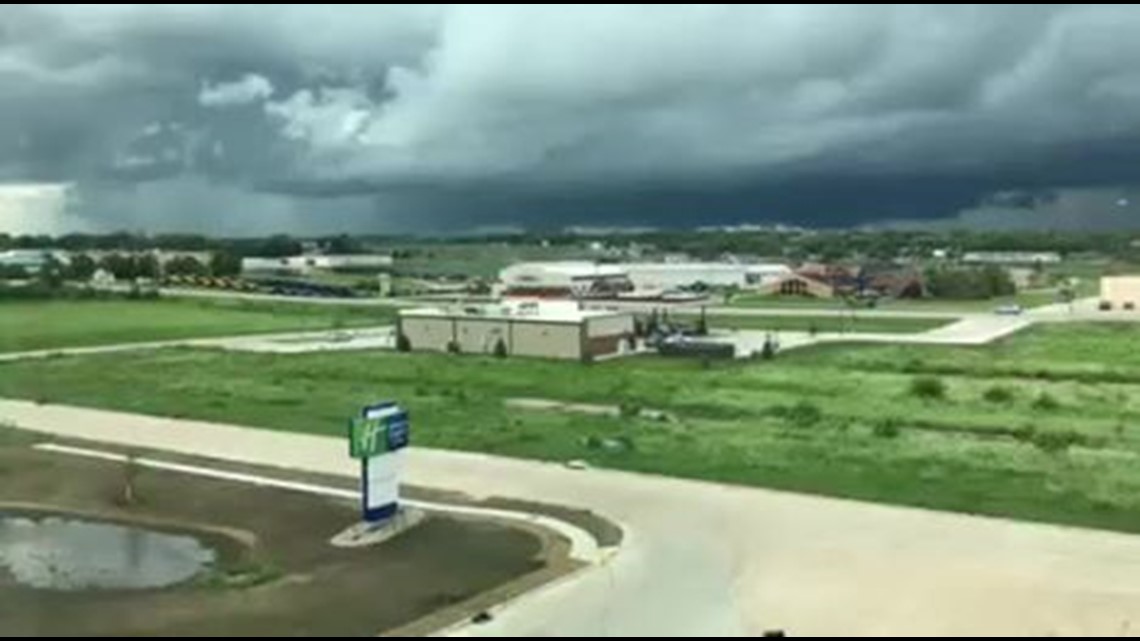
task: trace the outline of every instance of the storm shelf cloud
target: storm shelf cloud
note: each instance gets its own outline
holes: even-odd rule
[[[245,233],[273,231],[447,231],[496,227],[557,228],[575,225],[682,226],[777,221],[806,225],[961,224],[988,226],[1132,227],[1140,148],[1140,9],[1123,5],[683,6],[360,6],[92,5],[61,7],[25,5],[7,8],[0,19],[0,190],[24,190],[18,213],[0,196],[0,232],[56,226]],[[27,199],[28,185],[57,185],[36,197]],[[47,192],[63,195],[35,211]]]

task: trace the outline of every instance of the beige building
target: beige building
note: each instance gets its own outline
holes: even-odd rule
[[[500,341],[508,355],[582,360],[586,361],[627,352],[634,332],[633,317],[629,313],[595,310],[580,310],[574,303],[530,302],[512,302],[486,305],[473,305],[450,308],[427,308],[400,310],[397,329],[407,339],[411,350],[449,351],[454,349],[461,353],[494,354]]]
[[[1100,307],[1105,310],[1121,310],[1130,311],[1140,309],[1140,275],[1129,275],[1127,276],[1105,276],[1101,278]]]

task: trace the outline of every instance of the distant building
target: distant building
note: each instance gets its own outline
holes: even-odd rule
[[[718,287],[735,287],[743,289],[756,289],[793,272],[787,265],[775,263],[760,263],[754,264],[722,262],[674,262],[644,263],[620,264],[637,290],[668,290],[687,289],[695,286]]]
[[[383,254],[315,254],[284,257],[246,257],[242,259],[242,273],[280,273],[303,274],[316,270],[345,271],[381,270],[394,264],[392,256]]]
[[[1051,264],[1061,263],[1061,255],[1057,252],[1003,251],[974,251],[964,253],[961,260],[965,263],[1014,265]]]
[[[518,263],[501,271],[500,276],[503,296],[525,297],[592,299],[619,298],[689,289],[696,287],[737,287],[743,289],[754,289],[790,273],[792,269],[782,264],[756,264],[711,262],[656,262],[596,263],[584,261]]]
[[[580,310],[575,303],[544,301],[523,301],[480,305],[400,310],[397,329],[407,340],[412,350],[445,351],[480,354],[494,354],[499,344],[507,355],[580,360],[587,361],[621,354],[627,351],[634,334],[632,314],[597,310]]]
[[[815,298],[833,298],[836,294],[836,288],[828,283],[809,276],[798,273],[791,273],[780,277],[762,286],[759,291],[763,294],[785,296],[795,296]]]
[[[1129,275],[1125,276],[1105,276],[1100,279],[1100,307],[1105,310],[1115,310],[1132,311],[1140,309],[1140,275]]]
[[[0,252],[0,267],[21,268],[29,273],[37,273],[52,259],[64,264],[69,263],[69,258],[65,251],[42,249],[11,249]]]
[[[634,286],[625,270],[619,265],[594,263],[590,261],[550,261],[516,263],[500,271],[499,277],[503,296],[512,297],[563,299],[612,298],[633,290]]]

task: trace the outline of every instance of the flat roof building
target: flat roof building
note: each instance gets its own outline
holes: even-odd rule
[[[1123,275],[1119,276],[1105,276],[1100,279],[1100,307],[1104,310],[1134,311],[1140,309],[1140,275]]]
[[[545,262],[524,262],[511,265],[500,271],[499,279],[502,284],[502,294],[509,297],[560,298],[568,299],[607,298],[634,290],[625,270],[619,265],[599,263],[588,261],[549,261]]]
[[[622,354],[629,350],[634,332],[633,316],[628,313],[599,310],[580,310],[575,303],[561,303],[546,301],[515,301],[490,304],[399,310],[397,329],[411,350],[444,351],[480,354],[497,354],[567,359],[587,361]]]

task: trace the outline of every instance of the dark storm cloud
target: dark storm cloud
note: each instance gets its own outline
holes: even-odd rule
[[[71,183],[75,212],[103,226],[270,231],[282,228],[433,229],[509,225],[544,227],[597,223],[680,225],[773,220],[832,226],[1012,209],[1038,210],[1065,203],[1065,190],[1126,189],[1135,184],[1140,141],[1140,12],[1129,6],[816,6],[522,7],[142,6],[11,7],[0,19],[0,180]]]

